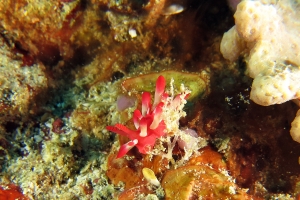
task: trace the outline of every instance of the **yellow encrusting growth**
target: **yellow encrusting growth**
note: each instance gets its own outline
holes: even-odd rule
[[[147,181],[153,185],[158,186],[160,185],[160,183],[152,170],[148,168],[143,168],[142,171],[144,177]]]

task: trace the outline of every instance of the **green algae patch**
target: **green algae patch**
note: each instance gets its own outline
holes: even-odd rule
[[[165,77],[167,84],[170,84],[172,78],[174,81],[173,85],[176,89],[180,88],[181,84],[182,84],[190,90],[192,90],[188,100],[193,100],[197,98],[201,98],[208,93],[207,87],[208,88],[209,79],[205,75],[201,74],[196,74],[184,72],[180,72],[171,70],[156,73],[152,73],[138,76],[139,77],[128,78],[122,82],[122,87],[125,92],[132,94],[141,93],[145,91],[150,92],[154,92],[157,78],[161,75]]]

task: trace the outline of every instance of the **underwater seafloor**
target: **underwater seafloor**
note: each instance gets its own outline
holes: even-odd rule
[[[225,0],[188,0],[184,1],[144,0],[123,1],[113,0],[40,0],[2,0],[0,4],[0,184],[0,199],[202,199],[299,199],[300,187],[300,144],[292,139],[290,132],[293,121],[293,130],[297,130],[295,115],[300,106],[297,100],[300,96],[299,92],[287,100],[283,94],[284,102],[269,102],[263,106],[253,102],[251,90],[253,79],[261,76],[250,67],[261,65],[269,67],[269,61],[283,62],[284,67],[292,68],[291,85],[297,88],[299,57],[297,50],[299,44],[299,34],[295,34],[299,28],[292,28],[300,23],[299,1],[285,1],[266,0],[250,5],[252,1],[243,1],[243,7],[235,5],[241,1]],[[141,94],[146,90],[154,97],[156,77],[164,75],[170,104],[176,101],[172,92],[181,94],[185,89],[180,86],[181,82],[191,93],[180,100],[181,107],[163,107],[168,114],[159,117],[162,122],[174,123],[170,132],[159,138],[149,154],[140,153],[141,149],[133,146],[122,158],[115,158],[121,145],[128,143],[128,138],[110,131],[115,124],[122,124],[134,131],[137,126],[132,121],[133,113],[136,108],[143,110],[141,104],[145,102]],[[227,42],[222,35],[229,30],[235,31],[228,47],[221,53],[219,45]],[[272,24],[278,18],[288,30],[279,32],[276,23]],[[251,20],[255,21],[255,27],[248,31],[249,37],[240,30],[253,25]],[[263,43],[267,46],[260,57],[255,54]],[[291,13],[292,22],[281,16],[286,12]],[[267,91],[265,95],[274,99],[271,92]],[[285,47],[286,43],[296,40],[292,45]],[[270,34],[263,31],[269,26]],[[170,84],[172,77],[175,82]],[[240,15],[234,15],[236,10]]]

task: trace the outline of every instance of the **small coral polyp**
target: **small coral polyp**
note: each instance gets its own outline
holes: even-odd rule
[[[169,126],[173,124],[176,128],[174,129],[178,129],[179,125],[179,119],[186,114],[182,109],[190,92],[190,91],[185,89],[183,85],[181,93],[174,98],[173,94],[172,81],[171,82],[171,88],[170,95],[165,91],[166,81],[163,76],[159,76],[156,82],[156,86],[153,105],[151,102],[151,94],[148,92],[143,92],[142,97],[142,107],[141,111],[136,109],[133,114],[133,122],[136,130],[132,130],[121,124],[117,124],[113,126],[106,126],[107,130],[111,131],[120,135],[128,137],[131,140],[121,146],[117,155],[117,158],[121,158],[131,149],[136,146],[141,154],[149,154],[153,148],[156,142],[156,139],[161,138],[168,135],[173,130]],[[177,117],[173,118],[173,123],[170,119],[170,111]]]

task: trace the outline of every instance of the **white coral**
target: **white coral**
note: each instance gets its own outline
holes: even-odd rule
[[[250,77],[254,78],[250,98],[258,104],[265,106],[282,103],[294,99],[300,98],[300,34],[300,5],[299,1],[285,0],[278,1],[272,0],[265,0],[257,1],[244,0],[238,5],[237,10],[234,16],[236,25],[224,34],[220,48],[222,53],[225,58],[231,61],[235,61],[240,55],[244,56],[247,63],[247,72]],[[296,132],[300,135],[300,127],[294,127],[296,123],[293,122],[291,133],[296,141],[300,142],[300,136],[295,136]]]
[[[254,80],[252,85],[252,89],[250,95],[252,100],[261,105],[266,106],[273,104],[280,104],[290,100],[295,99],[300,97],[300,86],[299,82],[300,72],[300,68],[296,66],[291,65],[279,64],[274,63],[274,66],[267,69],[261,73],[256,76]]]
[[[300,133],[299,135],[300,129],[300,111],[299,109],[294,120],[292,123],[292,127],[291,128],[290,133],[293,139],[294,140],[300,143]]]

